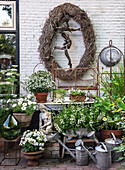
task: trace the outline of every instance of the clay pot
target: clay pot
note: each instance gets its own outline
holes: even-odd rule
[[[46,93],[40,93],[34,94],[38,103],[46,103],[48,94],[48,92]]]
[[[42,155],[43,151],[29,152],[27,152],[27,153],[21,150],[22,154],[23,152],[24,158],[26,158],[28,160],[27,165],[30,166],[38,166],[39,164],[38,159],[42,157]]]
[[[117,137],[116,138],[122,139],[121,138],[123,134],[123,130],[108,130],[102,129],[101,132],[101,136],[103,141],[108,138],[110,138],[110,133],[115,133],[113,134]]]
[[[32,119],[33,114],[30,115],[25,113],[13,113],[14,117],[19,121],[21,127],[25,127],[30,126],[30,123]]]
[[[73,101],[81,102],[85,100],[85,95],[70,95],[70,100],[75,100]]]

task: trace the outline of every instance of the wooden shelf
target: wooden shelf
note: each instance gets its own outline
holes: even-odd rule
[[[88,142],[86,143],[94,142],[94,140],[92,139],[82,139],[83,142]],[[79,139],[72,139],[74,140],[69,140],[65,142],[67,143],[74,143]]]

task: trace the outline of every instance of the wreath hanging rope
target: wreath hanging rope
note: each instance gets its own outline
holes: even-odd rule
[[[52,48],[51,46],[54,35],[55,35],[58,28],[61,29],[59,26],[62,23],[66,22],[68,27],[68,22],[70,18],[71,18],[81,26],[80,30],[82,33],[84,43],[85,47],[85,51],[81,58],[79,63],[77,67],[75,68],[80,68],[89,67],[89,66],[94,60],[94,56],[96,51],[95,36],[93,28],[93,25],[92,25],[90,20],[85,11],[80,9],[79,7],[69,3],[65,3],[56,7],[49,13],[49,17],[46,21],[42,30],[42,34],[40,38],[39,39],[40,44],[39,46],[40,58],[45,64],[46,69],[51,72],[52,70],[52,61],[54,58],[54,56],[52,54]],[[74,69],[71,69],[66,71],[64,70],[60,70],[58,74],[59,75],[59,79],[64,80],[74,80],[75,78],[75,73]],[[77,70],[76,75],[77,79],[78,79],[83,76],[86,71],[86,69],[79,69],[81,70]],[[56,62],[56,68],[61,68],[59,64],[59,63]],[[62,32],[66,30],[66,27],[64,27]],[[69,31],[73,31],[73,28],[72,30],[68,29]]]

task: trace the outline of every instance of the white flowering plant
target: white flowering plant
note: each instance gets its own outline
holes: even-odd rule
[[[70,95],[85,95],[85,91],[80,89],[69,89],[68,92]]]
[[[72,128],[75,132],[76,129],[83,128],[89,128],[88,125],[90,120],[88,116],[88,115],[90,111],[90,110],[89,106],[82,104],[78,105],[74,105],[70,104],[66,107],[64,106],[62,111],[59,112],[59,114],[55,115],[54,119],[53,117],[53,122],[56,130],[60,133],[64,132],[67,133],[68,133],[69,128],[71,130]]]
[[[55,84],[53,80],[52,82],[52,74],[50,72],[44,71],[40,71],[40,70],[34,73],[24,82],[23,81],[24,89],[30,92],[35,94],[45,92],[50,92],[53,88]]]
[[[37,102],[36,101],[32,95],[31,97],[30,93],[27,97],[23,97],[25,96],[18,98],[9,100],[11,99],[8,99],[7,102],[8,105],[10,106],[8,107],[12,109],[14,113],[22,113],[31,114],[35,111],[37,110],[38,106]]]
[[[41,131],[39,131],[36,129],[32,131],[28,130],[24,132],[19,145],[22,146],[22,150],[25,152],[29,152],[42,151],[44,150],[44,146],[46,141],[47,141],[46,135]]]

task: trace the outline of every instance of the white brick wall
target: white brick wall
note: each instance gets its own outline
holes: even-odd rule
[[[124,51],[124,47],[125,25],[125,1],[123,0],[66,0],[35,0],[37,1],[31,0],[20,0],[20,5],[19,3],[20,9],[20,66],[21,80],[25,79],[26,77],[30,75],[33,71],[34,66],[39,62],[39,54],[38,50],[39,42],[39,38],[41,35],[41,29],[42,29],[47,18],[50,10],[59,5],[68,2],[74,4],[78,6],[82,9],[84,9],[90,18],[93,24],[94,29],[96,36],[96,42],[97,48],[96,57],[97,57],[99,53],[104,47],[109,45],[108,44],[109,40],[112,39],[113,41],[113,45],[117,46],[123,53]],[[81,50],[84,50],[83,49],[82,45],[79,49],[77,53],[80,58],[81,55]],[[44,69],[44,65],[40,68]],[[58,56],[57,59],[59,60]],[[63,65],[65,64],[64,62]]]

